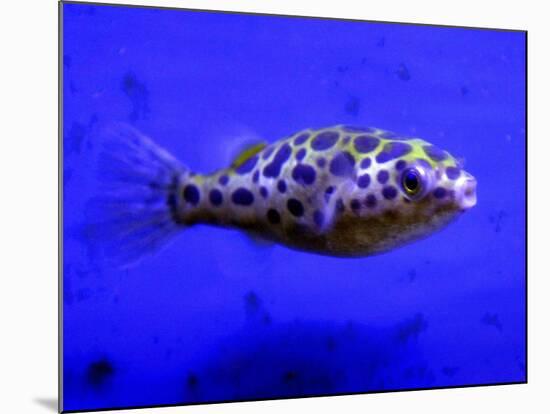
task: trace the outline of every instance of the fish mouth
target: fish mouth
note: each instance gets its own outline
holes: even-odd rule
[[[477,181],[474,177],[469,174],[465,174],[460,180],[458,184],[459,191],[458,192],[458,201],[460,208],[464,211],[469,209],[473,207],[477,204]]]

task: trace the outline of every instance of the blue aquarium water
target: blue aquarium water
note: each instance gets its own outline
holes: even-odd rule
[[[305,396],[498,383],[521,382],[526,380],[525,271],[525,92],[525,32],[487,30],[76,4],[63,4],[63,223],[63,408],[75,410]],[[86,205],[98,194],[95,125],[123,120],[149,135],[193,171],[208,173],[227,166],[245,145],[263,140],[272,142],[306,128],[345,124],[375,127],[424,138],[464,160],[466,169],[477,178],[477,205],[440,231],[424,239],[380,255],[350,259],[303,252],[253,238],[243,232],[205,225],[187,227],[166,247],[128,268],[103,267],[95,263],[89,247],[97,242],[85,229],[91,219]]]

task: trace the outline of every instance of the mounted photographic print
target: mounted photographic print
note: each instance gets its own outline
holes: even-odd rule
[[[60,4],[61,158],[61,269],[60,401],[64,412],[323,396],[526,382],[526,32],[521,31],[83,3],[64,2]]]

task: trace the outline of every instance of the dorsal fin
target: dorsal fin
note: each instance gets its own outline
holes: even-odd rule
[[[267,146],[267,142],[259,142],[250,145],[244,148],[236,157],[231,164],[231,168],[237,168],[243,164],[249,159],[261,151]]]

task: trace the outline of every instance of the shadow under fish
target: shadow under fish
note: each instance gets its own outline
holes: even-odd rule
[[[423,356],[417,337],[426,325],[421,315],[389,328],[375,328],[352,322],[343,323],[300,321],[281,323],[265,322],[265,318],[255,318],[249,315],[249,321],[243,330],[206,349],[196,365],[189,370],[185,382],[183,399],[185,403],[284,398],[342,394],[429,387],[434,384],[435,376]],[[408,329],[409,324],[415,332],[407,337],[402,333]]]

